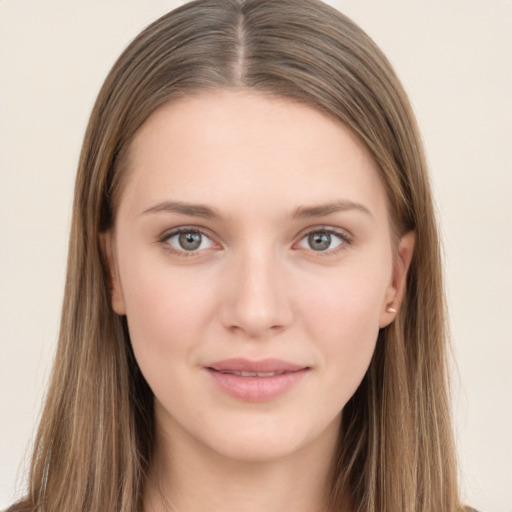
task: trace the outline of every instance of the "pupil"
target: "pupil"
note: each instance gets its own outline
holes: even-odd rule
[[[186,250],[194,250],[198,249],[201,244],[201,239],[202,237],[200,233],[196,232],[186,232],[180,234],[179,239],[179,243],[182,248]]]
[[[309,235],[308,240],[310,247],[314,250],[319,251],[328,249],[330,245],[331,241],[331,235],[328,233],[315,233]]]

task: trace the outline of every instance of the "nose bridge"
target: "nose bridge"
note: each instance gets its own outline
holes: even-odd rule
[[[241,330],[251,337],[257,337],[271,331],[280,330],[285,327],[291,321],[291,310],[283,280],[283,266],[277,253],[272,247],[253,246],[242,249],[236,256],[233,264],[228,291],[224,305],[224,316],[223,320],[226,326],[233,330]]]

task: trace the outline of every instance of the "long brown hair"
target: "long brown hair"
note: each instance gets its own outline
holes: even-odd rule
[[[70,511],[136,511],[140,506],[146,472],[151,462],[154,431],[152,394],[134,361],[125,319],[111,309],[107,274],[99,242],[100,233],[112,228],[124,180],[126,155],[135,133],[154,111],[166,101],[207,89],[246,88],[303,102],[338,119],[360,137],[377,162],[387,193],[394,230],[397,236],[413,229],[417,237],[404,302],[394,323],[380,331],[376,352],[363,382],[344,409],[330,499],[331,510],[339,510],[342,497],[349,495],[357,512],[455,512],[459,506],[448,394],[444,305],[439,242],[428,177],[420,137],[407,96],[388,61],[370,38],[348,18],[317,0],[200,0],[188,3],[154,22],[129,45],[109,74],[99,94],[86,131],[77,174],[64,303],[58,349],[33,456],[28,493],[16,510],[55,512]]]

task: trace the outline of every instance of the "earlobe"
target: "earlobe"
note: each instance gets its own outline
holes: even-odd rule
[[[405,292],[408,271],[411,263],[414,250],[415,236],[415,232],[411,231],[404,235],[401,239],[397,250],[393,267],[393,272],[392,281],[386,295],[381,314],[379,324],[380,328],[387,326],[394,320],[400,308]]]
[[[108,286],[110,292],[112,309],[119,315],[125,315],[126,311],[125,304],[118,272],[114,248],[114,241],[112,233],[109,231],[100,234],[100,245],[107,269]]]

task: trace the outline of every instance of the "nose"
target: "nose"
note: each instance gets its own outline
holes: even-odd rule
[[[283,269],[278,257],[270,251],[265,252],[253,250],[245,253],[232,262],[224,291],[224,297],[220,311],[222,324],[232,332],[241,333],[250,338],[261,338],[283,330],[291,324],[293,315],[289,296],[289,290],[286,286]]]

